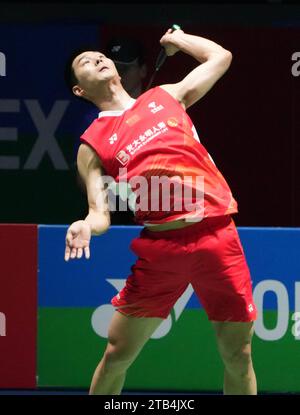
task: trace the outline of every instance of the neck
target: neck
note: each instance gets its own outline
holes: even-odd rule
[[[96,98],[93,100],[94,104],[98,107],[100,111],[107,111],[124,110],[127,106],[131,98],[129,94],[125,91],[121,84],[115,83],[110,83],[105,85],[104,85],[99,94],[100,98]]]

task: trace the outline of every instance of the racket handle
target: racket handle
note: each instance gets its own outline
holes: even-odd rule
[[[164,48],[162,48],[157,58],[155,66],[155,70],[158,71],[165,61],[167,57],[166,53]],[[179,25],[175,24],[173,24],[171,29],[173,33],[175,30],[179,30],[181,29]]]

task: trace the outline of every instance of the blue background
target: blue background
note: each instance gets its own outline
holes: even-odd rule
[[[107,278],[118,279],[124,279],[129,275],[131,266],[136,258],[129,248],[131,240],[137,236],[142,228],[137,226],[113,226],[106,234],[92,238],[91,247],[91,257],[88,261],[84,259],[66,262],[64,260],[64,243],[67,226],[43,226],[39,225],[39,307],[96,307],[104,303],[109,303],[112,296],[116,295],[116,290],[106,280]],[[260,281],[270,279],[281,281],[285,286],[289,294],[289,306],[294,310],[294,285],[296,280],[300,281],[300,264],[299,257],[300,229],[278,228],[239,228],[239,233],[251,273],[254,287]],[[264,309],[276,310],[277,305],[275,293],[269,292],[264,295]],[[198,298],[193,294],[186,308],[194,308],[199,307]]]

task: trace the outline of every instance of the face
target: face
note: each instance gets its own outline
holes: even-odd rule
[[[101,85],[115,78],[119,80],[119,75],[113,62],[100,52],[92,51],[87,51],[77,56],[74,60],[72,65],[75,75],[78,80],[78,85],[73,88],[73,91],[76,95],[84,97],[89,99],[94,97]]]

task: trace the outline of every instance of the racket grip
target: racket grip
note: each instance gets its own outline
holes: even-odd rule
[[[162,48],[157,58],[155,66],[155,70],[158,71],[165,61],[167,57],[166,53],[164,48]],[[177,30],[181,29],[179,25],[175,24],[173,24],[171,29],[173,33],[176,29]]]

